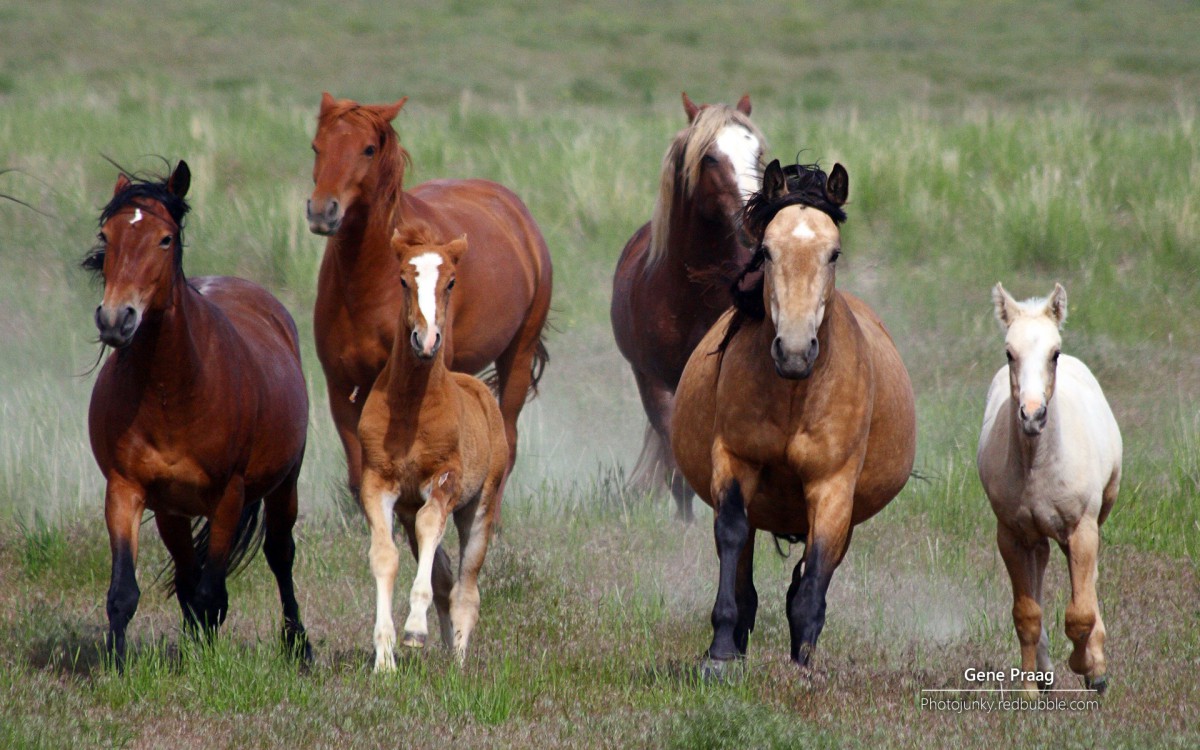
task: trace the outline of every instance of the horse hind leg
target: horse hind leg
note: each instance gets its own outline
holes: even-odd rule
[[[299,472],[299,462],[297,467],[286,480],[264,499],[265,523],[264,554],[277,583],[282,608],[283,622],[281,629],[281,642],[286,652],[308,664],[312,661],[313,656],[300,615],[298,603],[295,596],[293,570],[295,547],[293,532],[298,512],[298,500],[297,483]]]
[[[649,424],[644,436],[643,448],[630,480],[631,487],[644,491],[650,491],[666,483],[676,504],[676,517],[688,524],[694,520],[692,508],[692,493],[676,464],[670,446],[669,428],[673,406],[674,393],[663,384],[655,381],[635,370],[634,376]]]
[[[1068,662],[1073,671],[1083,676],[1086,687],[1102,692],[1107,688],[1106,662],[1103,652],[1106,630],[1100,614],[1096,585],[1098,574],[1099,533],[1095,519],[1084,517],[1070,536],[1066,546],[1072,589],[1072,597],[1065,614],[1065,632],[1075,646]]]
[[[193,601],[198,583],[199,567],[192,537],[192,524],[187,517],[162,513],[157,513],[154,518],[161,538],[171,557],[171,562],[167,569],[173,568],[173,588],[180,607],[186,629],[194,631],[198,626],[193,607]]]
[[[257,500],[251,505],[247,505],[244,494],[244,479],[235,476],[227,486],[207,524],[195,541],[198,556],[201,560],[201,570],[195,593],[192,599],[192,608],[196,619],[207,637],[212,638],[228,613],[228,595],[226,580],[229,569],[253,544],[253,531],[257,523]]]
[[[1011,581],[1013,592],[1012,616],[1021,651],[1021,671],[1030,673],[1041,670],[1048,671],[1050,667],[1047,648],[1047,638],[1043,625],[1041,602],[1042,579],[1048,554],[1048,543],[1045,539],[1033,546],[1022,544],[1015,534],[1002,523],[997,524],[997,544]],[[1023,684],[1026,692],[1036,696],[1045,685],[1027,679]]]

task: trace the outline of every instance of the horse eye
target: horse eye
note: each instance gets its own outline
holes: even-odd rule
[[[836,261],[840,258],[841,254],[840,248],[839,250],[835,250],[832,254],[829,262],[832,264],[837,262]]]
[[[447,285],[447,291],[448,291],[454,288],[456,282],[456,278],[452,278]]]
[[[172,236],[166,235],[160,242],[160,247],[164,249],[168,249],[172,243]]]
[[[97,236],[98,241],[102,244],[108,244],[108,239],[105,233],[102,230]]]
[[[1059,351],[1055,351],[1052,355],[1052,361],[1056,363],[1058,362],[1061,352]]]
[[[373,145],[368,145],[364,151],[364,155],[368,157],[374,156],[376,152],[376,147]]]
[[[717,158],[705,153],[701,160],[702,164],[709,167],[716,165],[718,162]]]
[[[319,156],[319,150],[315,143],[311,144],[311,148],[314,154],[318,154]]]
[[[772,262],[772,257],[771,252],[769,247],[763,245],[761,249],[763,256],[764,262]]]
[[[1014,357],[1011,351],[1006,351],[1006,357],[1008,362],[1011,363],[1014,361]]]
[[[401,285],[404,289],[408,289],[408,285],[407,281],[403,278],[401,278],[400,281]]]

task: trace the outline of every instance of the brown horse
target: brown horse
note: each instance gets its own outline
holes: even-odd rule
[[[750,120],[750,98],[744,95],[735,108],[724,105],[695,105],[684,93],[683,101],[689,125],[677,134],[663,160],[659,191],[651,221],[639,228],[623,249],[614,276],[610,318],[618,347],[631,366],[648,420],[642,451],[631,477],[631,485],[647,492],[668,481],[681,519],[692,520],[691,493],[677,471],[669,447],[669,427],[674,393],[685,364],[696,345],[731,302],[727,288],[710,280],[746,264],[751,251],[740,242],[736,219],[747,197],[759,188],[759,164],[766,140]]]
[[[371,531],[370,564],[378,586],[375,633],[376,671],[394,669],[395,630],[390,609],[399,556],[393,537],[393,518],[398,514],[418,564],[403,641],[406,646],[423,647],[428,633],[427,614],[431,600],[437,606],[444,641],[462,662],[479,612],[478,579],[499,507],[510,454],[503,419],[493,394],[480,380],[467,374],[450,372],[446,366],[446,332],[453,323],[453,299],[467,292],[455,282],[467,244],[465,237],[440,245],[428,227],[409,225],[402,235],[397,229],[392,245],[399,265],[402,297],[391,354],[366,399],[358,431],[365,459],[361,500]],[[457,582],[453,582],[449,561],[440,544],[451,513],[460,535],[460,568]]]
[[[840,164],[827,176],[817,168],[791,167],[787,177],[776,160],[765,169],[762,191],[747,202],[745,227],[760,244],[744,275],[762,269],[756,290],[734,292],[735,308],[720,319],[691,356],[679,386],[671,434],[674,454],[688,482],[715,511],[714,529],[720,569],[707,668],[719,669],[729,660],[744,655],[758,606],[752,576],[755,529],[806,542],[804,559],[796,566],[786,599],[793,661],[806,666],[824,623],[826,594],[832,575],[847,550],[853,527],[875,514],[903,488],[911,471],[915,449],[914,397],[907,372],[884,325],[865,303],[834,288],[834,277],[849,178]]]
[[[92,451],[107,482],[105,512],[113,559],[107,603],[109,652],[123,665],[126,629],[141,596],[135,576],[139,528],[144,510],[151,510],[174,565],[173,585],[187,625],[213,631],[225,619],[228,602],[225,578],[255,546],[259,512],[265,504],[265,555],[278,583],[283,610],[282,640],[291,651],[311,659],[293,588],[294,526],[297,514],[297,484],[306,442],[308,404],[295,325],[287,310],[265,290],[249,281],[230,277],[185,278],[182,268],[182,231],[191,172],[182,160],[167,180],[150,181],[119,176],[112,199],[100,215],[99,243],[84,260],[84,267],[102,274],[105,295],[94,316],[103,343],[117,350],[103,365],[94,388],[88,416]],[[192,517],[207,520],[193,530]]]
[[[458,272],[463,291],[453,299],[453,330],[444,331],[446,363],[454,371],[474,373],[495,362],[499,399],[509,446],[509,467],[515,461],[518,417],[530,390],[535,388],[548,357],[542,339],[551,297],[552,267],[545,241],[525,205],[506,187],[484,180],[436,180],[404,192],[402,181],[409,158],[390,123],[407,99],[389,105],[369,106],[323,94],[314,144],[314,189],[306,207],[311,232],[329,237],[320,271],[314,323],[318,357],[325,372],[332,415],[347,456],[350,490],[358,494],[363,461],[357,431],[363,400],[390,354],[405,293],[400,285],[401,269],[389,244],[394,230],[414,221],[428,224],[437,235],[450,237],[468,234],[473,248]]]

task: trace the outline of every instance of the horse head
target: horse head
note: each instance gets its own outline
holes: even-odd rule
[[[182,221],[189,207],[184,199],[190,184],[190,171],[185,161],[181,161],[166,180],[154,181],[132,179],[123,173],[119,175],[112,198],[101,214],[97,245],[84,260],[83,266],[100,274],[104,281],[104,298],[95,311],[95,321],[102,343],[119,349],[129,344],[147,314],[163,312],[172,304],[175,282],[182,273]]]
[[[312,142],[314,157],[313,177],[314,187],[305,209],[311,232],[325,236],[335,235],[341,227],[348,212],[358,206],[368,206],[381,199],[398,195],[407,154],[401,147],[391,123],[406,102],[407,96],[390,105],[361,105],[351,100],[336,100],[327,91],[322,97],[316,133]]]
[[[1048,416],[1048,407],[1055,390],[1057,366],[1061,351],[1061,327],[1067,316],[1067,296],[1064,288],[1058,283],[1048,297],[1018,302],[998,282],[992,291],[996,317],[1006,330],[1005,344],[1011,396],[1018,409],[1018,414],[1023,432],[1030,436],[1039,435],[1045,427]]]
[[[416,356],[423,360],[431,360],[441,348],[444,339],[442,331],[449,332],[448,316],[450,295],[455,285],[457,264],[467,249],[466,234],[444,245],[438,242],[427,227],[417,224],[393,232],[392,247],[400,266],[401,284],[405,291],[399,336],[407,332],[409,342]]]

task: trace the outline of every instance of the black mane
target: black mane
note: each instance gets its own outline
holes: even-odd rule
[[[754,244],[755,250],[751,258],[729,284],[734,313],[726,332],[715,353],[722,353],[747,318],[756,321],[764,319],[766,312],[763,298],[764,278],[761,271],[766,256],[761,243],[767,227],[781,209],[793,205],[802,205],[818,209],[828,215],[839,226],[847,219],[844,209],[829,198],[826,190],[828,175],[816,164],[794,164],[782,168],[787,192],[770,196],[766,187],[753,194],[748,200],[740,215],[741,227]]]
[[[190,208],[186,200],[172,192],[168,185],[169,177],[146,177],[130,173],[116,165],[130,182],[126,187],[115,193],[109,202],[101,211],[98,226],[102,228],[109,220],[123,209],[131,205],[146,207],[155,203],[160,204],[177,226],[176,239],[176,262],[180,261],[183,242],[183,221]],[[103,243],[98,242],[84,257],[80,264],[83,269],[93,272],[96,276],[102,276],[104,262],[105,248]]]

